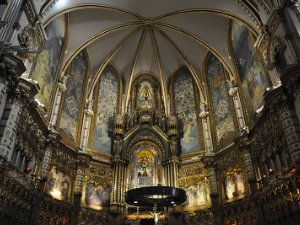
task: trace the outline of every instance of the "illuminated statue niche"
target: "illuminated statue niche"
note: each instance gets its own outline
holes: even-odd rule
[[[162,170],[163,170],[161,162],[161,158],[159,153],[159,149],[153,143],[149,142],[144,142],[142,143],[137,143],[133,148],[130,161],[128,168],[128,179],[127,183],[129,189],[148,186],[152,186],[162,184]]]

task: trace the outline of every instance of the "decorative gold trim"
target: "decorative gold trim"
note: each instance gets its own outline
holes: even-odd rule
[[[136,34],[144,25],[142,25],[132,31],[128,34],[127,34],[125,38],[124,38],[111,50],[103,61],[101,65],[99,67],[98,71],[97,71],[95,76],[91,82],[91,85],[90,85],[87,97],[89,97],[93,89],[99,78],[105,67],[109,62],[110,59],[117,53],[120,48],[124,46],[126,42]]]
[[[138,45],[135,52],[134,59],[131,69],[131,71],[129,77],[129,82],[127,82],[127,86],[126,88],[127,92],[125,97],[126,101],[125,102],[125,106],[124,111],[127,112],[128,110],[128,103],[130,99],[130,93],[131,89],[132,81],[134,74],[134,72],[138,59],[141,49],[143,43],[146,35],[145,34],[146,32],[144,28],[142,32],[142,33],[139,39]]]
[[[197,13],[202,13],[215,14],[219,16],[223,16],[230,19],[235,19],[241,22],[247,26],[249,30],[255,34],[257,37],[258,33],[257,30],[246,20],[240,17],[233,14],[233,12],[226,12],[221,10],[205,8],[194,8],[192,9],[188,9],[175,11],[164,14],[157,17],[151,18],[151,21],[155,21],[156,22],[159,20],[165,19],[165,18],[173,16],[182,14]],[[57,17],[62,14],[73,11],[83,9],[98,8],[102,8],[127,14],[128,15],[135,17],[141,21],[145,21],[150,18],[148,18],[142,17],[142,16],[136,13],[126,10],[115,7],[105,5],[97,4],[79,4],[81,5],[74,6],[56,13],[52,16],[46,21],[45,20],[44,26],[45,26],[49,23],[56,17]],[[262,25],[259,19],[255,17],[256,21],[258,25],[262,26]],[[47,8],[46,6],[41,13],[44,15]],[[249,9],[251,12],[253,11]]]
[[[158,47],[156,38],[152,27],[151,31],[151,35],[153,44],[155,50],[157,65],[159,70],[159,74],[161,86],[163,99],[164,103],[164,107],[166,115],[169,115],[169,110],[167,106],[168,106],[167,98],[166,94],[167,92],[165,83],[163,78],[161,66],[161,60],[160,53]]]
[[[59,16],[63,14],[82,9],[91,9],[98,8],[110,10],[123,13],[137,18],[138,19],[143,21],[147,19],[137,14],[130,11],[115,7],[108,6],[106,5],[96,4],[92,4],[88,3],[90,4],[79,4],[75,6],[67,8],[67,9],[60,11],[49,18],[44,22],[44,26],[46,26],[54,19]],[[42,12],[43,15],[45,15],[46,7]]]
[[[138,25],[139,24],[143,24],[142,22],[138,21],[133,21],[135,22],[131,22],[115,26],[102,31],[96,34],[89,39],[73,52],[68,58],[64,64],[62,71],[65,71],[66,69],[74,58],[75,58],[77,54],[93,42],[104,36],[120,29],[126,28],[130,26]]]
[[[205,41],[203,40],[199,37],[185,30],[169,24],[163,23],[156,23],[156,25],[165,27],[178,32],[186,36],[187,36],[195,41],[211,52],[216,56],[226,69],[229,73],[231,76],[233,73],[233,72],[230,67],[227,63],[225,59],[223,58],[221,54],[219,54],[217,50],[216,50]]]
[[[197,88],[200,93],[200,97],[201,101],[206,101],[204,94],[204,92],[200,82],[199,78],[196,73],[194,68],[191,63],[190,63],[188,59],[184,54],[174,42],[166,33],[156,26],[154,26],[158,31],[173,47],[181,57],[192,75],[196,84]],[[204,99],[201,99],[202,98]]]
[[[204,8],[200,8],[200,9],[195,8],[193,9],[189,9],[176,11],[164,14],[164,15],[159,16],[152,19],[155,23],[156,22],[160,20],[165,19],[168,17],[170,17],[176,15],[194,13],[199,13],[216,14],[219,16],[224,16],[225,18],[234,19],[235,19],[245,24],[248,29],[257,36],[258,34],[258,33],[254,27],[248,22],[240,17],[226,12],[224,11],[213,9]]]

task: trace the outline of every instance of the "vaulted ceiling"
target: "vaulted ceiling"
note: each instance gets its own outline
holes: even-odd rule
[[[207,52],[211,51],[222,63],[229,74],[233,74],[233,63],[228,52],[228,19],[236,20],[245,25],[253,34],[257,34],[261,25],[260,18],[256,18],[255,5],[249,7],[243,1],[225,0],[154,0],[150,1],[146,0],[59,0],[57,1],[48,1],[43,7],[43,22],[45,26],[57,18],[61,18],[62,14],[68,15],[68,44],[64,57],[62,70],[66,69],[81,50],[87,49],[89,53],[93,76],[90,85],[90,91],[106,65],[111,64],[121,73],[128,89],[136,76],[142,73],[150,73],[156,76],[161,82],[162,86],[166,91],[171,75],[182,66],[186,66],[191,72],[199,88],[202,84],[201,77],[202,66]]]

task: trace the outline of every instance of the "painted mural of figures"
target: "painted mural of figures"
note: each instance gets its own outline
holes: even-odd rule
[[[205,184],[196,184],[189,186],[186,190],[186,191],[188,199],[187,203],[187,207],[191,207],[202,206],[206,205],[208,203],[206,187]]]
[[[198,151],[200,148],[198,124],[196,113],[195,102],[193,82],[191,75],[185,71],[181,73],[183,74],[179,74],[175,81],[174,86],[174,98],[175,102],[176,112],[178,116],[182,122],[183,132],[183,138],[181,139],[182,153],[186,153]]]
[[[118,96],[118,80],[116,75],[110,70],[105,70],[100,77],[100,82],[99,93],[97,101],[97,109],[95,129],[93,140],[93,146],[95,150],[101,151],[107,153],[111,153],[111,138],[109,132],[110,132],[109,127],[109,123],[110,119],[116,112]]]
[[[234,133],[234,127],[233,120],[232,116],[230,112],[230,100],[226,85],[226,81],[223,67],[221,63],[215,56],[211,55],[208,60],[207,67],[207,78],[206,76],[208,86],[212,99],[212,104],[216,126],[217,140],[218,144],[229,136]]]
[[[52,167],[51,171],[50,172],[49,178],[47,182],[46,190],[51,196],[60,200],[68,200],[69,196],[69,192],[71,183],[71,180],[69,176],[60,171],[55,167]]]
[[[105,184],[97,184],[97,185],[90,183],[88,183],[86,189],[85,201],[86,205],[92,208],[99,209],[100,209],[103,207],[108,207],[110,202],[110,195],[111,189],[109,185]]]
[[[83,89],[87,67],[87,61],[83,52],[80,52],[76,57],[71,64],[70,76],[68,79],[66,86],[66,90],[64,93],[64,98],[61,118],[60,123],[60,131],[62,132],[70,138],[74,140],[77,126],[77,122],[79,115],[80,111],[79,111],[81,103],[81,97],[83,93]]]
[[[247,106],[248,110],[252,115],[263,103],[263,95],[268,85],[267,75],[262,64],[256,54],[248,32],[247,28],[236,22],[232,22],[232,33],[231,35],[232,39],[232,43],[235,56],[238,62],[238,70],[244,94],[246,98]]]
[[[242,174],[239,172],[235,172],[225,177],[225,181],[224,185],[225,191],[225,199],[230,200],[236,197],[238,197],[245,193],[245,188]]]
[[[39,55],[36,63],[32,73],[32,79],[37,80],[42,90],[37,94],[37,98],[48,108],[50,102],[49,102],[51,91],[55,78],[57,67],[59,60],[60,55],[63,44],[64,29],[60,28],[65,26],[61,24],[65,22],[62,20],[55,20],[47,27],[48,33],[48,40],[45,44],[44,48]]]

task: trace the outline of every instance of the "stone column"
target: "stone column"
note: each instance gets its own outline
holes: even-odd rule
[[[236,144],[239,146],[239,150],[242,152],[244,163],[243,163],[246,174],[247,181],[249,184],[251,194],[254,194],[257,190],[256,178],[255,175],[253,165],[251,158],[251,154],[250,153],[251,149],[250,148],[250,144],[247,135],[249,134],[245,133],[243,135],[236,140]]]
[[[26,69],[22,61],[18,58],[12,55],[6,55],[2,54],[1,56],[0,54],[0,117],[1,119],[6,104],[7,98],[7,93],[9,86],[10,88],[11,89],[15,89],[19,81],[19,78]]]
[[[23,3],[23,0],[14,0],[10,2],[2,19],[3,21],[7,23],[1,30],[0,28],[0,42],[9,42],[12,34],[13,32],[13,25],[17,22],[16,20],[18,16],[20,10]]]
[[[241,101],[237,85],[236,85],[234,80],[231,80],[229,83],[229,95],[232,97],[235,109],[236,114],[239,127],[239,130],[242,131],[245,127],[245,119],[244,114],[242,109],[243,109],[241,102]]]
[[[290,153],[293,166],[295,166],[299,168],[300,164],[300,123],[296,113],[295,104],[294,99],[299,97],[300,87],[300,65],[295,65],[297,66],[290,67],[281,75],[281,79],[284,87],[278,88],[272,92],[269,100],[270,104],[273,102],[273,107],[279,108],[280,119],[282,123],[287,142],[287,146]]]
[[[299,32],[300,22],[299,9],[297,6],[297,1],[289,0],[285,0],[284,2],[283,11],[286,23],[286,32],[291,40],[292,45],[293,49],[296,54],[298,59],[300,59],[300,30]]]
[[[16,130],[23,108],[33,97],[37,92],[37,88],[36,84],[27,81],[23,79],[21,79],[16,89],[12,89],[14,85],[10,87],[8,94],[8,98],[1,121],[0,134],[0,154],[6,158],[10,162],[12,155],[15,144],[16,138]]]
[[[208,176],[208,180],[210,191],[211,203],[211,207],[214,219],[214,225],[221,225],[220,206],[219,194],[218,190],[218,186],[217,181],[215,164],[214,160],[214,156],[205,156],[203,159],[203,161],[204,165],[207,170]]]
[[[58,87],[56,91],[56,93],[52,110],[49,125],[49,129],[54,129],[54,128],[56,125],[58,113],[60,106],[62,98],[63,93],[65,92],[67,83],[69,76],[67,75],[66,74],[63,78],[63,80],[58,82]]]
[[[48,175],[51,169],[52,156],[53,152],[54,151],[58,148],[58,144],[60,139],[59,134],[51,130],[47,137],[45,144],[45,152],[44,157],[42,162],[41,173],[40,175],[42,180],[46,181],[48,179]]]
[[[84,111],[84,115],[83,124],[81,135],[80,144],[80,151],[84,153],[88,152],[87,151],[87,148],[88,144],[89,136],[91,121],[92,117],[94,114],[92,110],[93,102],[94,101],[90,100],[87,105],[87,107]]]
[[[111,203],[109,215],[109,223],[117,225],[123,224],[123,212],[125,192],[124,187],[125,187],[127,166],[128,164],[122,148],[123,148],[123,139],[125,131],[125,121],[122,115],[116,115],[114,122],[114,126],[113,135],[114,139],[113,152],[113,189],[111,195]]]
[[[73,225],[77,225],[79,220],[79,216],[81,209],[81,201],[85,176],[85,169],[89,167],[89,163],[91,159],[91,156],[87,154],[83,153],[79,153],[81,152],[79,149],[78,153],[79,152],[77,156],[77,167],[75,184],[74,191],[74,195],[72,216],[71,223]]]
[[[205,155],[213,155],[213,145],[211,131],[210,124],[209,113],[205,104],[203,103],[201,103],[200,110],[200,115],[199,115],[202,121],[203,130],[204,134],[204,140],[205,148],[206,150]]]

